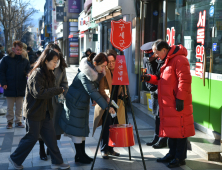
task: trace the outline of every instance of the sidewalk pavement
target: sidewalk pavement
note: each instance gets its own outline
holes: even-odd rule
[[[150,146],[146,146],[145,143],[152,139],[154,132],[153,119],[148,119],[141,114],[136,115],[136,121],[139,132],[140,139],[147,169],[152,170],[167,170],[166,164],[156,162],[156,157],[162,157],[167,154],[169,149],[167,147],[162,149],[154,149]],[[115,148],[115,151],[120,152],[121,156],[119,157],[110,157],[110,159],[106,160],[101,157],[100,151],[98,151],[97,158],[94,166],[94,170],[144,170],[140,154],[140,152],[136,135],[135,131],[134,129],[135,146],[131,147],[131,152],[132,160],[130,161],[128,157],[128,148]],[[7,122],[4,114],[3,116],[0,116],[0,170],[14,169],[10,163],[9,165],[8,157],[17,147],[20,140],[25,134],[25,128],[18,128],[6,129]],[[70,139],[70,138],[62,136],[61,141],[58,141],[58,145],[65,163],[69,163],[71,167],[70,170],[91,170],[91,164],[88,165],[79,163],[75,163],[74,158],[75,154],[75,150],[74,145]],[[222,169],[222,164],[220,163],[207,161],[198,155],[191,151],[188,151],[188,157],[186,161],[186,165],[173,169],[176,170],[217,170]],[[23,164],[25,170],[43,170],[50,169],[51,162],[50,158],[46,161],[40,160],[39,155],[39,143],[37,142],[30,154],[28,156]],[[94,108],[91,106],[90,111],[89,121],[90,131],[89,137],[86,138],[86,152],[90,157],[94,157],[94,155],[98,141],[100,135],[101,127],[97,128],[94,137],[92,137],[93,117]],[[67,77],[70,85],[73,79],[77,72],[77,67],[72,66],[67,69]],[[134,125],[131,113],[128,113],[129,121],[132,125]],[[6,105],[5,101],[0,101],[0,108],[4,107],[5,109]]]

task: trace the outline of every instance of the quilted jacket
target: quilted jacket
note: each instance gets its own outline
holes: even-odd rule
[[[192,78],[190,72],[190,67],[187,57],[187,52],[186,48],[181,45],[177,46],[173,45],[167,54],[165,62],[161,68],[160,73],[160,78],[154,75],[151,76],[149,83],[154,84],[158,84],[158,97],[160,117],[160,126],[159,135],[160,137],[179,138],[184,138],[189,137],[195,135],[195,130],[194,125],[192,100],[191,89],[191,84]],[[176,98],[184,101],[184,109],[179,112],[176,109]]]

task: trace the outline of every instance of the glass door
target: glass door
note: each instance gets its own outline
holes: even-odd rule
[[[188,53],[187,57],[190,63],[192,78],[193,113],[195,122],[205,127],[217,132],[221,132],[221,111],[222,101],[219,96],[222,96],[222,75],[222,43],[220,43],[222,38],[222,2],[215,0],[197,0],[193,1],[189,0],[169,0],[167,6],[167,40],[170,45],[176,45],[181,44],[187,48]]]

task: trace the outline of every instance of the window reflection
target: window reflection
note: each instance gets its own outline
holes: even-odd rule
[[[210,61],[210,57],[214,56],[213,57],[213,67],[212,72],[222,74],[222,14],[222,1],[215,0],[213,3],[212,0],[169,0],[167,8],[167,27],[171,32],[173,27],[175,29],[175,33],[174,40],[175,45],[182,44],[187,48],[188,53],[187,57],[190,63],[191,70],[195,70],[196,62],[199,62],[199,59],[196,58],[196,46],[201,44],[197,42],[197,25],[199,17],[199,12],[206,10],[205,36],[205,41],[204,46],[206,53],[206,71],[209,72]],[[213,55],[209,55],[211,50]]]

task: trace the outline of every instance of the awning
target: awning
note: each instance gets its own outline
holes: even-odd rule
[[[122,15],[122,10],[120,9],[113,11],[104,15],[101,17],[97,19],[95,19],[95,23],[97,24],[101,22],[112,18],[117,16]]]
[[[60,38],[56,38],[56,40],[62,40],[64,38],[62,37],[58,37]]]
[[[67,37],[69,38],[73,38],[76,34],[77,36],[83,34],[89,30],[85,30],[87,31],[76,32],[73,34],[71,34]]]

